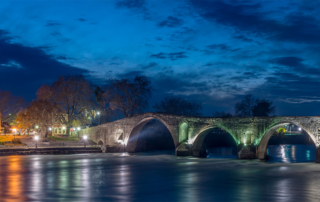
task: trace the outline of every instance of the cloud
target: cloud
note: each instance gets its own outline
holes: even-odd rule
[[[46,24],[47,27],[52,26],[57,26],[62,25],[60,22],[52,21],[53,20],[48,20]]]
[[[172,28],[182,26],[184,22],[182,19],[171,16],[167,17],[167,19],[158,23],[158,26],[161,27],[168,27]]]
[[[271,61],[276,64],[290,67],[304,67],[304,64],[301,63],[305,60],[298,57],[279,57],[274,59]]]
[[[214,44],[206,46],[206,49],[202,50],[201,50],[204,54],[208,55],[212,54],[216,54],[217,49],[219,51],[229,51],[234,52],[240,50],[241,48],[232,49],[231,47],[225,44]]]
[[[172,61],[185,58],[187,58],[189,57],[185,55],[185,52],[181,52],[165,53],[161,52],[157,54],[153,54],[149,56],[152,58],[163,59],[171,59]]]
[[[247,42],[250,42],[248,43],[253,42],[255,41],[251,39],[250,39],[243,35],[234,35],[233,38]]]
[[[65,37],[63,37],[63,36],[60,32],[56,31],[55,32],[51,32],[51,35],[55,37],[58,41],[59,41],[63,43],[68,42],[72,39],[69,39]]]
[[[120,0],[122,1],[118,1],[116,4],[117,7],[122,8],[137,9],[137,8],[139,9],[144,7],[145,3],[145,1],[143,0]]]
[[[122,73],[116,75],[120,78],[130,78],[141,75],[144,75],[144,71],[129,71]]]
[[[239,32],[248,34],[249,33],[262,37],[267,37],[272,40],[311,44],[318,43],[320,42],[320,23],[318,19],[309,15],[298,13],[300,12],[290,13],[283,18],[275,18],[271,17],[271,12],[262,11],[264,8],[262,3],[257,3],[254,1],[233,2],[233,4],[226,3],[225,1],[195,0],[190,1],[199,14],[205,19],[212,22],[235,28]]]
[[[88,20],[85,19],[83,18],[78,18],[78,21],[84,22]]]
[[[158,64],[154,62],[151,62],[145,65],[139,65],[138,67],[144,70],[150,69],[154,69],[153,68],[158,66]]]
[[[128,9],[134,13],[138,14],[142,14],[144,20],[151,20],[151,18],[152,18],[148,8],[146,6],[146,1],[144,0],[120,0],[115,4],[117,9]]]
[[[17,95],[24,96],[27,100],[31,100],[40,86],[45,83],[51,83],[58,79],[59,75],[82,74],[88,75],[90,71],[78,68],[58,61],[54,55],[51,55],[46,52],[47,47],[32,47],[17,43],[13,43],[9,41],[10,37],[7,32],[2,30],[0,33],[0,85],[2,90],[8,90]]]

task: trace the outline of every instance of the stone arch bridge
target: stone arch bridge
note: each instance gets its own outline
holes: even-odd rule
[[[125,150],[128,152],[135,152],[138,142],[138,136],[143,127],[152,119],[156,119],[162,122],[167,128],[171,134],[176,148],[176,156],[185,156],[192,155],[198,157],[205,155],[204,140],[211,130],[218,127],[226,131],[231,135],[238,146],[238,158],[243,159],[249,159],[258,158],[262,160],[266,158],[268,141],[277,128],[289,124],[293,124],[298,126],[305,130],[317,147],[317,162],[320,162],[320,117],[309,116],[267,117],[234,117],[226,118],[204,117],[197,117],[174,115],[159,113],[144,113],[112,122],[89,128],[80,131],[81,135],[87,134],[90,139],[102,146],[102,148],[118,148],[118,151]]]

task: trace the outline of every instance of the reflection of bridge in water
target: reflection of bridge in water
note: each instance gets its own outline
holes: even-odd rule
[[[79,134],[85,134],[89,135],[91,139],[99,144],[119,151],[124,148],[127,152],[135,152],[137,147],[139,135],[144,126],[152,119],[156,119],[162,122],[168,129],[174,141],[177,156],[183,156],[192,155],[197,157],[206,155],[204,144],[205,137],[215,128],[220,128],[226,131],[232,136],[238,147],[238,158],[243,159],[252,159],[254,158],[265,159],[267,154],[267,148],[268,142],[273,133],[280,127],[290,124],[296,125],[305,131],[310,137],[317,147],[317,162],[320,162],[320,117],[315,117],[311,116],[307,117],[248,117],[244,118],[240,117],[223,118],[203,117],[193,117],[156,113],[145,113],[143,114],[100,125],[99,126],[81,130]]]

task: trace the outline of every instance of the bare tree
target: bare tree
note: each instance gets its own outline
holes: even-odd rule
[[[254,106],[256,102],[256,99],[251,95],[246,95],[244,99],[239,102],[236,103],[234,107],[235,111],[235,115],[237,116],[244,117],[248,117],[252,116],[252,109]]]
[[[63,124],[67,125],[67,134],[69,134],[69,128],[71,127],[74,120],[80,121],[83,124],[89,124],[92,115],[93,117],[95,104],[94,99],[94,95],[92,87],[90,83],[81,75],[76,75],[72,76],[67,76],[65,77],[61,76],[58,81],[54,82],[52,86],[45,85],[41,86],[37,93],[39,100],[47,100],[51,102],[53,107],[57,109],[57,120]]]
[[[135,78],[127,79],[112,79],[108,80],[104,90],[103,98],[105,106],[109,107],[111,110],[115,110],[119,109],[123,113],[124,117],[129,117],[135,115],[133,114],[141,113],[143,109],[145,109],[148,105],[148,100],[152,95],[152,91],[151,93],[152,88],[151,81],[147,77],[143,76],[136,76]]]
[[[14,96],[8,91],[4,91],[0,90],[0,132],[1,130],[1,123],[2,121],[6,121],[13,117],[13,114],[17,113],[20,110],[24,103],[24,99],[16,96]]]
[[[156,103],[153,107],[157,112],[164,113],[174,114],[178,115],[195,116],[201,116],[202,114],[202,107],[201,103],[199,103],[193,100],[191,101],[185,99],[181,97],[167,96],[160,103]]]

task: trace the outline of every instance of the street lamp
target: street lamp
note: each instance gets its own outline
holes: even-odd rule
[[[14,134],[13,135],[15,140],[16,131],[15,127],[13,130]]]
[[[101,116],[99,110],[97,113],[99,116],[99,122],[101,126]]]
[[[39,136],[35,136],[34,138],[36,142],[36,149],[37,147],[37,141],[39,140]]]
[[[86,136],[88,135],[84,135],[83,137],[84,143],[84,147],[86,147],[86,142],[88,137]]]

